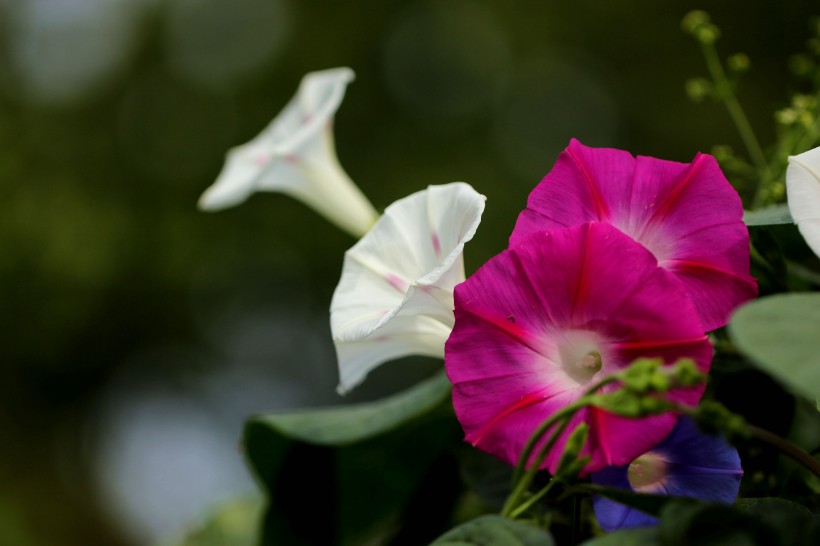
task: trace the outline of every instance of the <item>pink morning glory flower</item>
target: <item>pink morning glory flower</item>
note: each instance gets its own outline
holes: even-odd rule
[[[662,268],[648,250],[609,224],[594,222],[564,229],[556,229],[520,238],[517,245],[494,257],[455,289],[455,326],[445,346],[445,367],[453,386],[453,405],[468,442],[508,463],[515,464],[533,431],[553,413],[577,400],[595,382],[641,357],[662,358],[667,365],[683,358],[692,358],[702,372],[708,371],[713,351],[691,302],[671,274]],[[580,410],[541,466],[554,472],[567,437],[583,419],[590,428],[584,453],[591,458],[585,472],[626,464],[661,441],[675,425],[676,415],[664,414],[638,419],[623,418],[593,407]],[[692,406],[701,398],[702,386],[670,390],[669,399]]]
[[[610,223],[649,249],[663,268],[671,272],[681,283],[694,304],[706,331],[725,326],[733,309],[757,295],[756,281],[749,274],[750,252],[748,231],[742,220],[743,210],[739,196],[726,179],[713,156],[699,154],[688,164],[632,155],[625,151],[605,148],[590,148],[573,139],[565,151],[561,153],[553,169],[529,195],[527,207],[520,215],[511,238],[512,246],[530,233],[558,227],[568,227],[591,221]]]
[[[692,497],[705,501],[731,504],[735,501],[743,472],[738,452],[720,436],[702,433],[689,417],[681,417],[671,434],[653,449],[638,457],[628,465],[607,468],[590,476],[594,484],[627,489],[637,492]],[[594,510],[601,527],[608,532],[618,529],[654,525],[658,520],[654,517],[606,498],[596,497],[593,501]]]

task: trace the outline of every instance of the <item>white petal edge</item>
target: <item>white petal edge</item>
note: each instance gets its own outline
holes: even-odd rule
[[[789,164],[787,169],[786,178],[788,205],[793,219],[807,243],[816,255],[820,256],[820,147],[819,147],[798,155],[789,157]]]
[[[350,68],[337,68],[307,74],[303,78],[296,94],[270,124],[251,141],[228,150],[223,168],[214,183],[204,192],[199,201],[199,208],[208,211],[220,210],[242,203],[256,191],[282,192],[302,201],[341,228],[357,237],[361,237],[378,218],[375,209],[351,180],[338,162],[332,135],[332,120],[343,99],[347,85],[356,77]]]
[[[342,274],[331,303],[331,328],[338,358],[340,378],[339,393],[345,393],[363,381],[367,374],[382,363],[403,356],[418,355],[443,357],[444,344],[453,326],[453,288],[464,280],[463,251],[465,243],[472,239],[479,225],[486,198],[466,183],[456,183],[430,187],[393,203],[362,240],[346,252]]]

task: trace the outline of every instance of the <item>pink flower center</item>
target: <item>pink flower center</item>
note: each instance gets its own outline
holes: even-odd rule
[[[659,491],[665,482],[666,472],[666,461],[659,455],[650,451],[636,458],[628,467],[627,476],[629,483],[633,490],[646,493]]]

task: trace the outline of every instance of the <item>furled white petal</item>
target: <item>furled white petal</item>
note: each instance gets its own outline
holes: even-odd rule
[[[337,68],[308,74],[303,78],[296,95],[283,110],[259,135],[249,142],[229,150],[224,167],[216,180],[200,198],[199,207],[205,210],[218,210],[241,203],[256,191],[283,192],[303,201],[343,229],[358,237],[364,234],[376,220],[377,214],[373,207],[351,180],[338,162],[332,132],[333,117],[343,98],[348,83],[354,79],[354,73],[348,68]]]
[[[793,219],[810,248],[820,257],[820,147],[819,147],[796,156],[789,157],[789,164],[786,175],[788,205]]]
[[[339,362],[340,379],[339,392],[346,392],[361,382],[370,371],[385,361],[408,355],[443,356],[445,342],[453,326],[453,288],[465,278],[462,253],[464,244],[472,238],[479,224],[486,198],[464,182],[429,187],[393,203],[367,234],[346,253],[341,279],[331,302],[331,328]]]

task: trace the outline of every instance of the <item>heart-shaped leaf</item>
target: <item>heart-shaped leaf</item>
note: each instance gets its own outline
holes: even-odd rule
[[[742,307],[734,314],[729,326],[729,334],[736,347],[759,367],[793,391],[814,400],[820,396],[820,293],[794,293],[775,295],[760,299]]]

